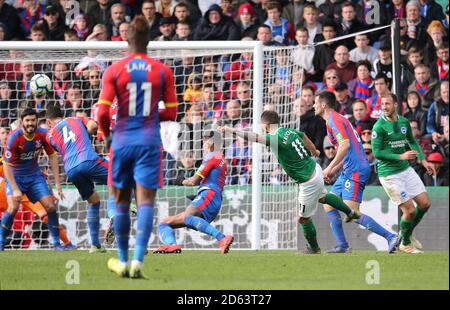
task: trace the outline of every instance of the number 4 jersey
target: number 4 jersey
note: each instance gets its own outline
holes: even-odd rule
[[[65,172],[67,172],[73,168],[86,161],[94,161],[101,160],[101,158],[95,151],[91,143],[89,135],[86,128],[88,122],[93,121],[88,118],[80,118],[70,117],[60,121],[48,132],[47,137],[50,144],[60,153],[63,158]]]
[[[316,166],[315,162],[311,157],[309,151],[305,148],[303,138],[305,133],[289,128],[284,128],[280,127],[274,134],[266,134],[266,138],[270,143],[270,148],[274,153],[285,172],[294,180],[298,183],[303,183],[309,180],[313,174]]]

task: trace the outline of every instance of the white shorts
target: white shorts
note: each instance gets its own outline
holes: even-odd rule
[[[394,204],[399,205],[408,201],[409,200],[414,198],[420,194],[426,192],[425,186],[420,178],[413,168],[409,167],[409,168],[402,172],[392,175],[384,177],[379,178],[382,185],[385,191]]]
[[[324,184],[323,173],[322,168],[316,163],[315,171],[313,177],[308,181],[300,184],[299,197],[299,213],[300,217],[308,218],[314,215],[317,209],[319,199],[323,197],[327,194],[327,191]]]

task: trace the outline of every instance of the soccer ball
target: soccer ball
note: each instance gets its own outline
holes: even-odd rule
[[[30,82],[30,89],[33,94],[37,96],[43,96],[47,94],[51,89],[52,86],[50,78],[47,75],[43,74],[37,74],[32,77],[32,78]]]

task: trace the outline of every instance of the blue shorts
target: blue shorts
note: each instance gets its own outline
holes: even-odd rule
[[[162,146],[155,147],[153,146],[128,146],[112,150],[112,175],[114,187],[120,189],[135,187],[135,183],[138,183],[146,189],[157,189],[162,188],[163,183],[162,172]]]
[[[210,223],[215,219],[220,210],[222,202],[222,196],[211,189],[206,189],[199,192],[196,197],[191,204],[195,206],[201,212],[203,219]]]
[[[331,192],[339,196],[344,200],[348,200],[357,202],[361,204],[364,189],[370,175],[370,170],[367,172],[354,172],[350,174],[352,177],[347,176],[350,175],[343,172],[338,178],[332,187]]]
[[[69,170],[67,173],[69,181],[73,183],[78,190],[83,200],[89,199],[95,191],[95,187],[94,183],[105,185],[107,185],[108,171],[108,163],[105,159],[100,159],[96,161],[92,160],[83,162],[77,166]]]
[[[37,175],[25,176],[15,176],[15,180],[20,190],[23,194],[27,195],[28,198],[33,204],[39,201],[46,196],[52,195],[52,192],[49,187],[45,178],[42,174],[35,174]],[[6,181],[6,192],[7,196],[12,196],[13,190],[8,181]]]

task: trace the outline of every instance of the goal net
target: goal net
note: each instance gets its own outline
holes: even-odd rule
[[[196,193],[196,188],[181,186],[182,179],[193,175],[200,164],[204,155],[202,148],[202,132],[206,129],[226,125],[245,130],[260,131],[259,118],[263,110],[272,109],[280,114],[282,126],[296,126],[298,120],[293,109],[293,100],[301,94],[301,70],[292,64],[293,47],[281,48],[262,47],[254,42],[209,42],[162,42],[155,47],[150,42],[148,54],[170,66],[173,70],[179,103],[177,122],[161,122],[161,134],[164,146],[163,172],[164,188],[158,191],[153,233],[150,240],[150,249],[161,245],[156,226],[162,218],[182,212],[191,201],[186,197]],[[108,42],[95,44],[63,42],[53,48],[45,47],[34,43],[12,42],[10,48],[0,47],[0,109],[2,133],[19,125],[17,121],[20,110],[26,107],[37,108],[40,116],[39,126],[46,126],[44,118],[45,105],[52,101],[60,104],[67,116],[92,116],[100,92],[102,74],[108,65],[126,55],[124,45]],[[234,249],[297,249],[297,185],[293,184],[285,174],[268,148],[247,143],[232,137],[225,137],[223,148],[228,168],[221,212],[212,224],[226,234],[235,235]],[[89,237],[86,220],[87,205],[80,197],[75,187],[68,182],[61,164],[66,199],[59,202],[60,222],[65,228],[71,242],[81,248],[89,247]],[[9,248],[48,248],[48,231],[46,225],[29,210],[22,207],[16,216],[12,234],[9,238]],[[177,241],[183,248],[192,249],[218,248],[215,238],[185,228],[176,230]],[[29,82],[32,76],[38,73],[43,73],[49,76],[52,82],[52,92],[47,94],[44,101],[33,97],[30,91]],[[96,186],[102,197],[101,214],[101,234],[107,225],[106,207],[107,187]],[[107,157],[102,142],[93,136],[92,143],[100,154]],[[49,174],[48,160],[43,155],[40,159],[40,167]],[[130,245],[134,244],[136,223],[133,217]],[[0,210],[5,211],[6,205],[1,205]],[[2,135],[2,147],[6,138]]]

